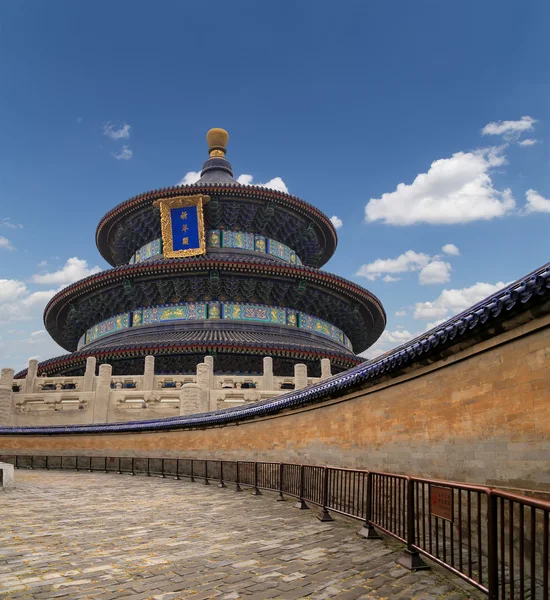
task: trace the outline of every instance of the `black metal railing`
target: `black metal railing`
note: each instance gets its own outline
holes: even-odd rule
[[[412,570],[427,568],[422,555],[445,567],[494,600],[549,600],[549,578],[550,502],[534,499],[480,486],[364,470],[284,463],[179,458],[137,457],[4,455],[0,460],[14,464],[16,468],[85,471],[167,477],[203,482],[206,486],[215,481],[221,488],[230,485],[237,491],[248,489],[258,496],[262,490],[277,492],[279,501],[291,496],[297,500],[297,507],[307,510],[309,504],[321,507],[321,521],[332,521],[331,512],[362,520],[363,527],[360,533],[368,539],[379,538],[378,530],[407,544],[399,563]]]

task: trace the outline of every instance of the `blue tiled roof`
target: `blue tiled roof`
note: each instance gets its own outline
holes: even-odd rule
[[[490,324],[514,309],[519,304],[534,304],[536,300],[547,294],[550,287],[550,262],[520,280],[506,287],[429,331],[381,356],[347,371],[306,388],[242,407],[236,407],[212,412],[180,417],[121,423],[43,427],[0,427],[0,435],[28,434],[32,435],[83,434],[150,431],[215,426],[275,413],[285,409],[297,407],[314,402],[322,401],[344,393],[382,375],[394,372],[418,359],[426,358],[439,347],[449,342],[456,342],[471,330],[482,331],[486,324]]]

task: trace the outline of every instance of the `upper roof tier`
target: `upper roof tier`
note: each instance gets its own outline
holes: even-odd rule
[[[225,130],[215,128],[206,133],[210,156],[203,166],[200,179],[191,185],[176,186],[154,190],[135,196],[115,207],[101,219],[96,232],[96,242],[98,249],[107,262],[114,266],[126,264],[137,250],[146,244],[161,237],[160,213],[152,204],[158,199],[201,193],[210,196],[211,200],[204,208],[205,229],[240,231],[260,234],[284,244],[293,249],[305,265],[319,268],[327,262],[334,252],[337,244],[336,230],[327,216],[312,205],[290,194],[260,186],[241,184],[234,179],[231,165],[225,157],[228,135]]]

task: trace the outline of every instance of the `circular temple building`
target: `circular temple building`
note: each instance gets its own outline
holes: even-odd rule
[[[111,363],[114,375],[143,374],[145,356],[154,355],[157,374],[192,374],[205,355],[214,355],[216,373],[249,374],[262,373],[262,357],[271,355],[275,375],[290,376],[296,363],[306,363],[311,376],[320,376],[319,359],[329,358],[335,374],[365,360],[356,355],[371,346],[385,329],[386,316],[380,301],[366,289],[335,275],[320,270],[336,250],[337,236],[330,219],[315,207],[294,196],[264,187],[238,184],[225,157],[228,134],[222,129],[211,129],[207,135],[210,155],[196,183],[146,192],[121,203],[102,218],[96,231],[96,244],[102,256],[113,268],[76,282],[55,295],[45,309],[44,320],[47,331],[69,353],[38,364],[38,375],[83,375],[87,357],[94,356],[99,364]]]

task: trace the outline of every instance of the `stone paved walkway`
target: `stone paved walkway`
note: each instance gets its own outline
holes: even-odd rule
[[[365,540],[355,535],[358,527],[341,519],[332,523],[321,523],[316,518],[316,510],[298,511],[290,502],[276,502],[274,496],[255,497],[250,494],[184,481],[111,474],[32,471],[16,471],[17,489],[11,492],[0,492],[0,599],[143,599],[166,600],[183,598],[258,599],[336,598],[344,600],[365,599],[433,599],[460,600],[479,596],[456,589],[451,580],[435,572],[410,573],[395,563],[399,550],[380,541]]]

